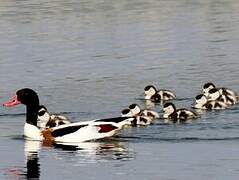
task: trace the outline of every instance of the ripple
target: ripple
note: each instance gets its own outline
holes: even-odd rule
[[[167,137],[157,138],[159,137],[136,136],[122,136],[124,137],[119,137],[120,140],[121,138],[123,142],[131,142],[129,141],[136,143],[146,142],[146,141],[151,143],[152,142],[178,142],[176,143],[185,142],[193,142],[210,141],[235,141],[239,140],[239,137],[229,137],[213,138],[209,138],[191,137],[182,137],[177,138],[173,137],[174,138]]]
[[[227,39],[219,39],[217,40],[209,40],[209,42],[214,43],[220,43],[230,41]]]
[[[14,117],[21,116],[25,116],[25,113],[14,113],[14,114],[2,113],[4,114],[0,114],[0,116],[5,117]]]

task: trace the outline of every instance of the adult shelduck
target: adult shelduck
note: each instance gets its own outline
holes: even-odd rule
[[[27,88],[23,88],[25,89],[18,90],[13,98],[10,102],[4,103],[4,106],[8,107],[12,107],[23,103],[26,107],[26,122],[24,126],[24,136],[29,139],[38,140],[44,140],[56,142],[81,142],[99,139],[112,136],[120,129],[125,125],[129,123],[132,119],[128,117],[120,117],[105,119],[100,119],[80,122],[63,125],[56,127],[41,130],[37,126],[37,122],[39,107],[39,98],[37,94],[34,90]]]

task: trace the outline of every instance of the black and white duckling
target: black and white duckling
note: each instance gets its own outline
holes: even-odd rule
[[[166,100],[166,101],[169,100],[175,99],[176,97],[175,93],[171,92],[173,91],[167,90],[162,90],[164,89],[158,90],[154,87],[156,86],[150,85],[149,85],[144,88],[145,99],[147,100],[151,100],[155,102],[158,102]]]
[[[124,117],[133,117],[134,116],[132,112],[129,108],[125,108],[127,109],[123,109],[121,112],[121,116]]]
[[[220,88],[219,91],[222,97],[221,101],[223,100],[226,104],[233,105],[237,103],[238,103],[239,99],[239,97],[236,93],[229,89],[225,88]]]
[[[129,108],[122,110],[121,115],[123,117],[131,117],[135,118],[130,122],[130,125],[135,126],[141,125],[143,126],[151,124],[152,120],[151,118],[147,116],[134,114]]]
[[[151,118],[153,120],[157,118],[159,118],[159,114],[155,111],[147,109],[141,109],[139,105],[137,104],[132,104],[128,106],[130,107],[129,108],[134,116],[145,116]]]
[[[218,109],[223,109],[227,108],[227,104],[224,103],[224,102],[216,100],[208,100],[206,96],[204,94],[200,94],[195,97],[195,103],[193,107],[196,109],[203,109],[207,110]]]
[[[150,117],[144,116],[136,116],[134,121],[132,121],[132,125],[135,126],[143,126],[150,125],[152,123],[152,119]]]
[[[209,82],[205,84],[204,85],[202,91],[205,96],[208,97],[209,95],[209,91],[213,89],[216,89],[217,89],[222,97],[221,96],[221,101],[223,101],[228,104],[231,105],[232,105],[238,102],[239,100],[239,96],[233,91],[227,88],[221,87],[219,88],[215,86],[216,85],[210,82]],[[212,90],[214,91],[216,90]]]
[[[208,100],[211,101],[209,100],[215,101],[219,101],[223,103],[225,103],[225,105],[229,106],[235,104],[236,104],[237,100],[236,96],[233,96],[228,94],[224,94],[223,91],[225,90],[221,89],[213,88],[214,89],[210,89],[208,92]]]
[[[163,107],[164,114],[163,116],[164,118],[170,120],[168,121],[177,122],[184,122],[191,121],[189,120],[199,117],[197,116],[199,115],[194,112],[184,108],[180,109],[176,109],[176,107],[173,103],[169,102],[167,103],[165,103]]]
[[[202,92],[207,98],[209,94],[208,92],[210,92],[208,91],[214,88],[216,88],[216,87],[213,83],[209,82],[207,83],[206,83],[203,85]]]
[[[207,99],[210,100],[215,100],[213,101],[218,100],[219,100],[220,97],[221,99],[221,95],[218,89],[214,88],[213,88],[209,90],[208,93]]]
[[[50,128],[60,126],[58,125],[70,124],[71,122],[67,117],[60,115],[53,114],[51,115],[48,111],[46,107],[42,105],[41,106],[40,104],[38,113],[37,126],[41,129]]]
[[[138,104],[132,104],[128,106],[130,107],[126,109],[125,109],[121,112],[121,116],[126,117],[134,117],[135,119],[136,120],[132,121],[132,125],[148,125],[152,123],[152,121],[156,119],[157,118],[159,118],[159,114],[156,112],[152,110],[148,110],[146,109],[142,110]]]

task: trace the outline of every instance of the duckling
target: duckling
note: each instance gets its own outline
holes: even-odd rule
[[[122,109],[121,116],[124,117],[134,117],[134,119],[127,125],[129,125],[135,126],[140,125],[138,126],[143,125],[143,126],[151,124],[152,120],[150,117],[142,115],[135,114],[128,108],[123,110]]]
[[[204,94],[200,94],[196,96],[195,99],[195,103],[194,108],[199,109],[211,110],[214,109],[223,109],[227,108],[227,105],[223,102],[215,100],[208,100]]]
[[[45,106],[41,105],[39,107],[38,113],[37,126],[41,129],[56,127],[64,124],[70,124],[71,122],[67,117],[60,115],[52,114],[51,116],[50,114]]]
[[[158,91],[158,94],[162,97],[160,98],[166,101],[171,100],[176,98],[176,94],[173,92],[169,90],[161,89]]]
[[[209,95],[209,91],[212,89],[217,89],[219,92],[221,96],[222,94],[222,99],[219,100],[222,101],[230,105],[236,104],[239,100],[239,96],[233,91],[227,88],[221,87],[220,88],[216,87],[213,83],[209,82],[205,84],[204,85],[202,91],[205,96],[208,97]]]
[[[154,87],[156,86],[150,85],[149,85],[144,88],[145,98],[146,100],[150,100],[154,102],[160,102],[166,100],[166,101],[169,100],[175,99],[176,97],[175,93],[171,92],[173,91],[167,90],[162,90],[164,89],[158,90]]]
[[[226,94],[222,92],[227,90],[212,88],[214,89],[209,90],[208,93],[208,100],[219,101],[223,103],[228,106],[236,104],[237,100],[237,98],[236,97],[229,94]]]
[[[129,105],[129,108],[133,114],[133,115],[138,116],[145,116],[151,118],[153,120],[157,118],[159,118],[159,114],[155,111],[146,109],[142,110],[138,104],[133,104]]]
[[[132,112],[129,108],[125,108],[127,109],[123,109],[121,112],[121,116],[124,117],[133,117],[134,116]]]
[[[216,87],[213,83],[209,82],[207,84],[206,82],[203,86],[202,92],[207,98],[209,90],[214,89],[212,88],[216,88]]]
[[[164,118],[169,120],[175,123],[176,122],[186,122],[191,121],[189,120],[199,117],[197,116],[199,115],[194,112],[184,108],[180,109],[176,109],[176,107],[173,103],[169,102],[167,103],[165,103],[163,107],[164,114],[163,116]]]
[[[150,100],[158,102],[162,101],[161,100],[161,95],[160,97],[157,93],[157,89],[152,85],[149,85],[145,87],[144,90],[145,98],[146,100]]]
[[[218,89],[214,88],[213,88],[209,90],[208,93],[207,99],[210,101],[211,100],[215,101],[220,99],[221,97],[221,95]]]
[[[221,101],[225,102],[227,104],[232,105],[236,104],[239,100],[239,97],[236,93],[229,89],[225,88],[221,88],[220,87],[219,92],[221,95]]]
[[[137,118],[135,120],[137,121],[133,122],[134,124],[133,125],[135,126],[140,125],[138,126],[143,126],[150,125],[152,123],[152,119],[150,117],[146,116],[138,116],[134,117]]]

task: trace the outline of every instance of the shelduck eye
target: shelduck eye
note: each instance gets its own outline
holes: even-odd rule
[[[200,100],[203,96],[203,94],[200,94],[195,97],[196,100]]]
[[[43,111],[39,111],[38,114],[39,116],[43,116],[46,112],[45,110],[41,110]]]

